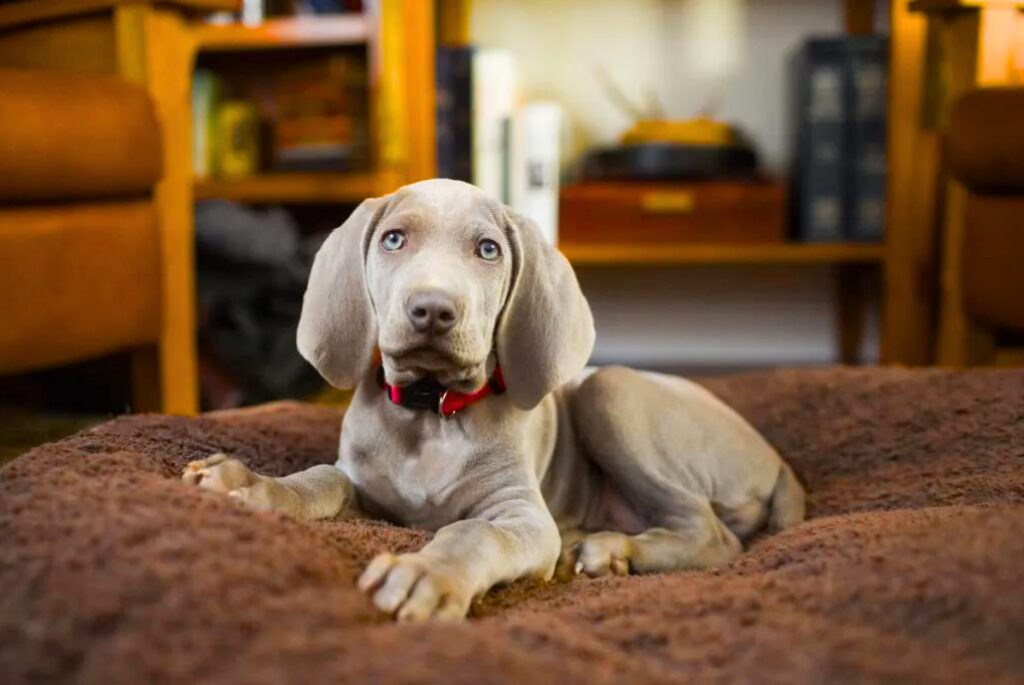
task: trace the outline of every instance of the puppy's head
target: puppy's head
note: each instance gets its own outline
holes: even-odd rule
[[[404,386],[429,374],[448,387],[468,393],[485,384],[496,362],[501,364],[511,400],[522,409],[535,406],[546,394],[578,373],[589,358],[594,338],[592,316],[569,264],[555,249],[543,241],[536,227],[466,183],[435,179],[404,187],[390,196],[364,201],[346,222],[329,236],[317,255],[306,292],[297,337],[299,350],[333,386],[353,387],[371,363],[375,346],[380,350],[388,383]]]

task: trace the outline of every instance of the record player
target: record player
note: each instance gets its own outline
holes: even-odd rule
[[[650,119],[639,121],[623,135],[619,145],[592,150],[583,156],[580,169],[580,181],[637,181],[660,182],[710,180],[739,180],[756,178],[759,160],[751,145],[734,129],[727,124],[705,117],[679,121]]]
[[[782,183],[759,175],[757,155],[742,135],[725,123],[702,117],[696,119],[675,121],[644,118],[622,136],[621,145],[592,151],[583,158],[580,180],[563,188],[560,198],[559,235],[564,244],[758,244],[779,243],[785,240],[785,190]]]

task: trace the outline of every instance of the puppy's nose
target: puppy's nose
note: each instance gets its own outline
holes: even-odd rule
[[[438,336],[443,335],[450,331],[458,321],[459,315],[458,309],[451,297],[438,290],[428,290],[415,293],[408,298],[406,306],[407,315],[414,329],[421,333],[428,333]]]

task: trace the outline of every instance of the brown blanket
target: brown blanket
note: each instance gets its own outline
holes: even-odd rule
[[[33,451],[0,470],[0,683],[97,683],[501,683],[765,682],[770,683],[1024,683],[1024,372],[916,372],[897,370],[779,371],[720,380],[706,384],[750,419],[793,465],[810,490],[810,521],[776,536],[760,538],[732,565],[709,571],[598,580],[578,579],[567,585],[516,584],[495,592],[475,608],[476,618],[462,624],[394,625],[375,613],[353,583],[369,556],[384,549],[409,550],[422,545],[429,535],[376,522],[303,523],[237,509],[225,498],[186,487],[176,479],[185,462],[224,449],[267,473],[282,474],[334,458],[339,418],[323,408],[295,405],[194,419],[129,416]]]

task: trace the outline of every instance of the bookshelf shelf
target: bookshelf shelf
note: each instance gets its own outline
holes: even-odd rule
[[[598,265],[619,266],[642,265],[741,264],[784,264],[789,265],[810,264],[883,263],[885,258],[885,246],[881,244],[749,244],[745,245],[727,244],[672,244],[660,245],[614,244],[588,245],[567,243],[558,247],[571,263],[577,266]]]
[[[372,173],[270,173],[239,179],[197,179],[193,191],[196,200],[213,199],[224,199],[242,202],[269,203],[305,203],[358,202],[376,194],[378,178]]]
[[[203,24],[198,27],[195,34],[199,50],[204,52],[233,51],[320,46],[355,45],[368,42],[371,34],[370,22],[364,14],[347,14],[343,15],[271,19],[256,25],[234,24]]]

